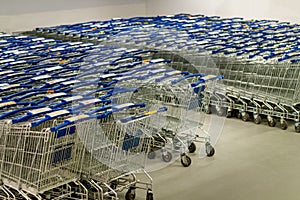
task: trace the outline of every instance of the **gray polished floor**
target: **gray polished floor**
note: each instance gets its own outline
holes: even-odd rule
[[[166,168],[151,173],[154,180],[154,200],[161,200],[247,200],[298,200],[300,197],[300,134],[295,133],[292,124],[287,131],[282,130],[278,127],[273,128],[269,127],[265,123],[261,125],[256,125],[252,122],[245,122],[234,118],[232,119],[226,119],[222,134],[216,147],[216,155],[212,158],[207,158],[199,159],[197,155],[192,156],[193,164],[187,168],[182,167],[179,161],[172,164]],[[136,199],[145,199],[144,193],[139,192]]]

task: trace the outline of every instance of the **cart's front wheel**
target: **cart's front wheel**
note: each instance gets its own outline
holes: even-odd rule
[[[162,157],[163,161],[168,162],[170,162],[172,159],[172,154],[169,152],[167,151],[163,153]]]
[[[150,189],[147,190],[146,200],[153,200],[154,199],[153,196],[153,191]]]
[[[136,196],[135,189],[136,188],[133,187],[129,188],[130,189],[126,192],[125,196],[125,200],[134,200]]]
[[[300,125],[295,125],[295,132],[299,133],[300,131]]]
[[[275,127],[276,126],[276,122],[273,118],[270,120],[268,120],[268,125],[271,127]]]
[[[188,149],[190,153],[194,153],[196,150],[196,146],[194,142],[192,142],[188,147]]]
[[[184,167],[188,167],[191,165],[191,161],[192,162],[190,157],[185,154],[184,153],[181,157],[181,163]]]
[[[254,123],[256,124],[260,124],[262,120],[261,116],[258,115],[255,119],[254,117]]]
[[[212,107],[209,107],[205,109],[205,113],[207,114],[211,114],[212,113],[211,108]]]
[[[231,111],[227,111],[226,118],[231,118],[232,116],[232,112]]]
[[[286,120],[282,120],[280,124],[280,126],[282,130],[286,130],[288,128],[288,124]]]
[[[154,159],[156,155],[156,154],[153,150],[149,150],[151,151],[148,153],[148,159]]]
[[[214,148],[211,144],[207,142],[206,145],[206,153],[208,157],[212,157],[215,153],[215,149]]]
[[[244,113],[246,114],[242,115],[242,120],[246,122],[250,119],[250,117],[248,113]]]

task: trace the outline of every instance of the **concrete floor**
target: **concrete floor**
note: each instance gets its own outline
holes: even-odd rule
[[[197,155],[191,155],[193,161],[191,166],[187,168],[182,167],[179,160],[166,168],[150,173],[154,180],[154,200],[221,200],[281,200],[285,199],[290,200],[298,200],[300,196],[300,135],[295,133],[292,124],[286,132],[277,127],[273,128],[267,126],[266,122],[258,126],[252,122],[244,122],[238,119],[233,118],[231,119],[226,119],[222,134],[216,148],[216,155],[212,158],[207,158],[199,159]],[[137,199],[145,199],[145,195],[137,193]]]

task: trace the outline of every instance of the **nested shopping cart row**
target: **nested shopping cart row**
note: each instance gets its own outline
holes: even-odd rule
[[[145,171],[145,162],[155,157],[158,152],[165,163],[171,161],[174,151],[180,152],[182,165],[188,166],[192,163],[186,151],[194,152],[196,147],[193,141],[198,135],[202,93],[209,83],[224,78],[220,76],[179,71],[170,67],[171,60],[150,58],[158,51],[133,49],[81,43],[67,43],[51,40],[51,44],[40,44],[32,47],[30,38],[3,35],[3,39],[7,39],[8,47],[2,49],[0,78],[1,82],[0,92],[1,98],[0,106],[1,114],[0,118],[2,143],[1,148],[1,178],[4,183],[1,187],[0,194],[4,199],[102,199],[107,196],[117,199],[117,192],[127,189],[126,199],[134,199],[135,189],[140,187],[147,190],[147,199],[153,199],[151,178]],[[214,150],[207,134],[202,138],[205,143],[208,156],[213,156]],[[149,182],[139,182],[134,175],[137,170],[142,170],[149,178]],[[8,45],[21,39],[28,41],[13,47]],[[46,41],[41,38],[32,43]]]
[[[167,16],[145,17],[137,17],[125,19],[113,19],[105,21],[95,21],[70,25],[61,25],[56,27],[36,28],[37,32],[47,33],[51,35],[59,35],[70,36],[69,39],[77,38],[81,39],[90,38],[94,41],[110,40],[110,39],[131,31],[133,33],[135,29],[140,29],[147,28],[172,32],[184,32],[192,41],[197,41],[198,47],[206,50],[213,54],[224,54],[230,56],[246,57],[249,59],[257,59],[270,60],[278,62],[287,60],[291,62],[298,62],[299,53],[297,41],[299,36],[299,25],[286,22],[281,22],[274,20],[247,20],[240,18],[223,18],[216,16],[193,15],[185,14],[177,14],[179,15]],[[169,39],[166,37],[162,42],[165,42]],[[141,38],[145,38],[140,33]]]
[[[257,124],[261,124],[265,119],[270,127],[275,127],[278,122],[281,129],[286,130],[289,125],[288,121],[294,121],[295,132],[299,132],[299,103],[294,103],[282,101],[276,97],[273,96],[263,95],[249,91],[237,90],[236,88],[230,87],[221,89],[220,88],[215,90],[208,93],[203,100],[205,110],[208,114],[213,112],[221,116],[225,116],[229,118],[235,116],[245,121],[253,120]]]

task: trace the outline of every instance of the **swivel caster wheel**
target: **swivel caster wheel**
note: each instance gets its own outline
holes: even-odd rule
[[[250,118],[249,114],[248,113],[244,113],[246,114],[242,115],[242,117],[241,117],[244,122],[247,122]]]
[[[273,119],[269,120],[268,121],[268,125],[271,127],[275,127],[276,125],[276,121]]]
[[[125,200],[134,200],[136,196],[136,192],[134,187],[130,187],[128,191],[126,192],[125,196]]]
[[[288,124],[286,120],[283,120],[280,122],[280,126],[282,130],[286,130],[288,128]]]
[[[206,147],[206,151],[207,157],[211,157],[215,154],[215,150],[213,146],[208,142],[207,142],[205,146]]]
[[[262,119],[261,116],[258,115],[255,119],[254,117],[254,123],[257,124],[261,124]]]
[[[182,154],[181,157],[181,163],[184,167],[188,167],[191,165],[191,161],[192,162],[190,157],[185,154]]]
[[[148,188],[146,196],[146,200],[153,200],[154,199],[153,196],[153,192],[150,188],[149,190]]]
[[[167,151],[163,153],[162,156],[162,160],[165,162],[170,162],[172,159],[172,154],[169,152]]]
[[[298,133],[300,133],[300,125],[295,125],[295,131]]]
[[[231,111],[227,111],[226,118],[231,118],[232,116],[232,112]]]
[[[196,150],[196,146],[194,142],[192,142],[188,147],[189,153],[194,153]]]
[[[148,159],[155,159],[156,153],[152,150],[150,150],[148,154]]]

